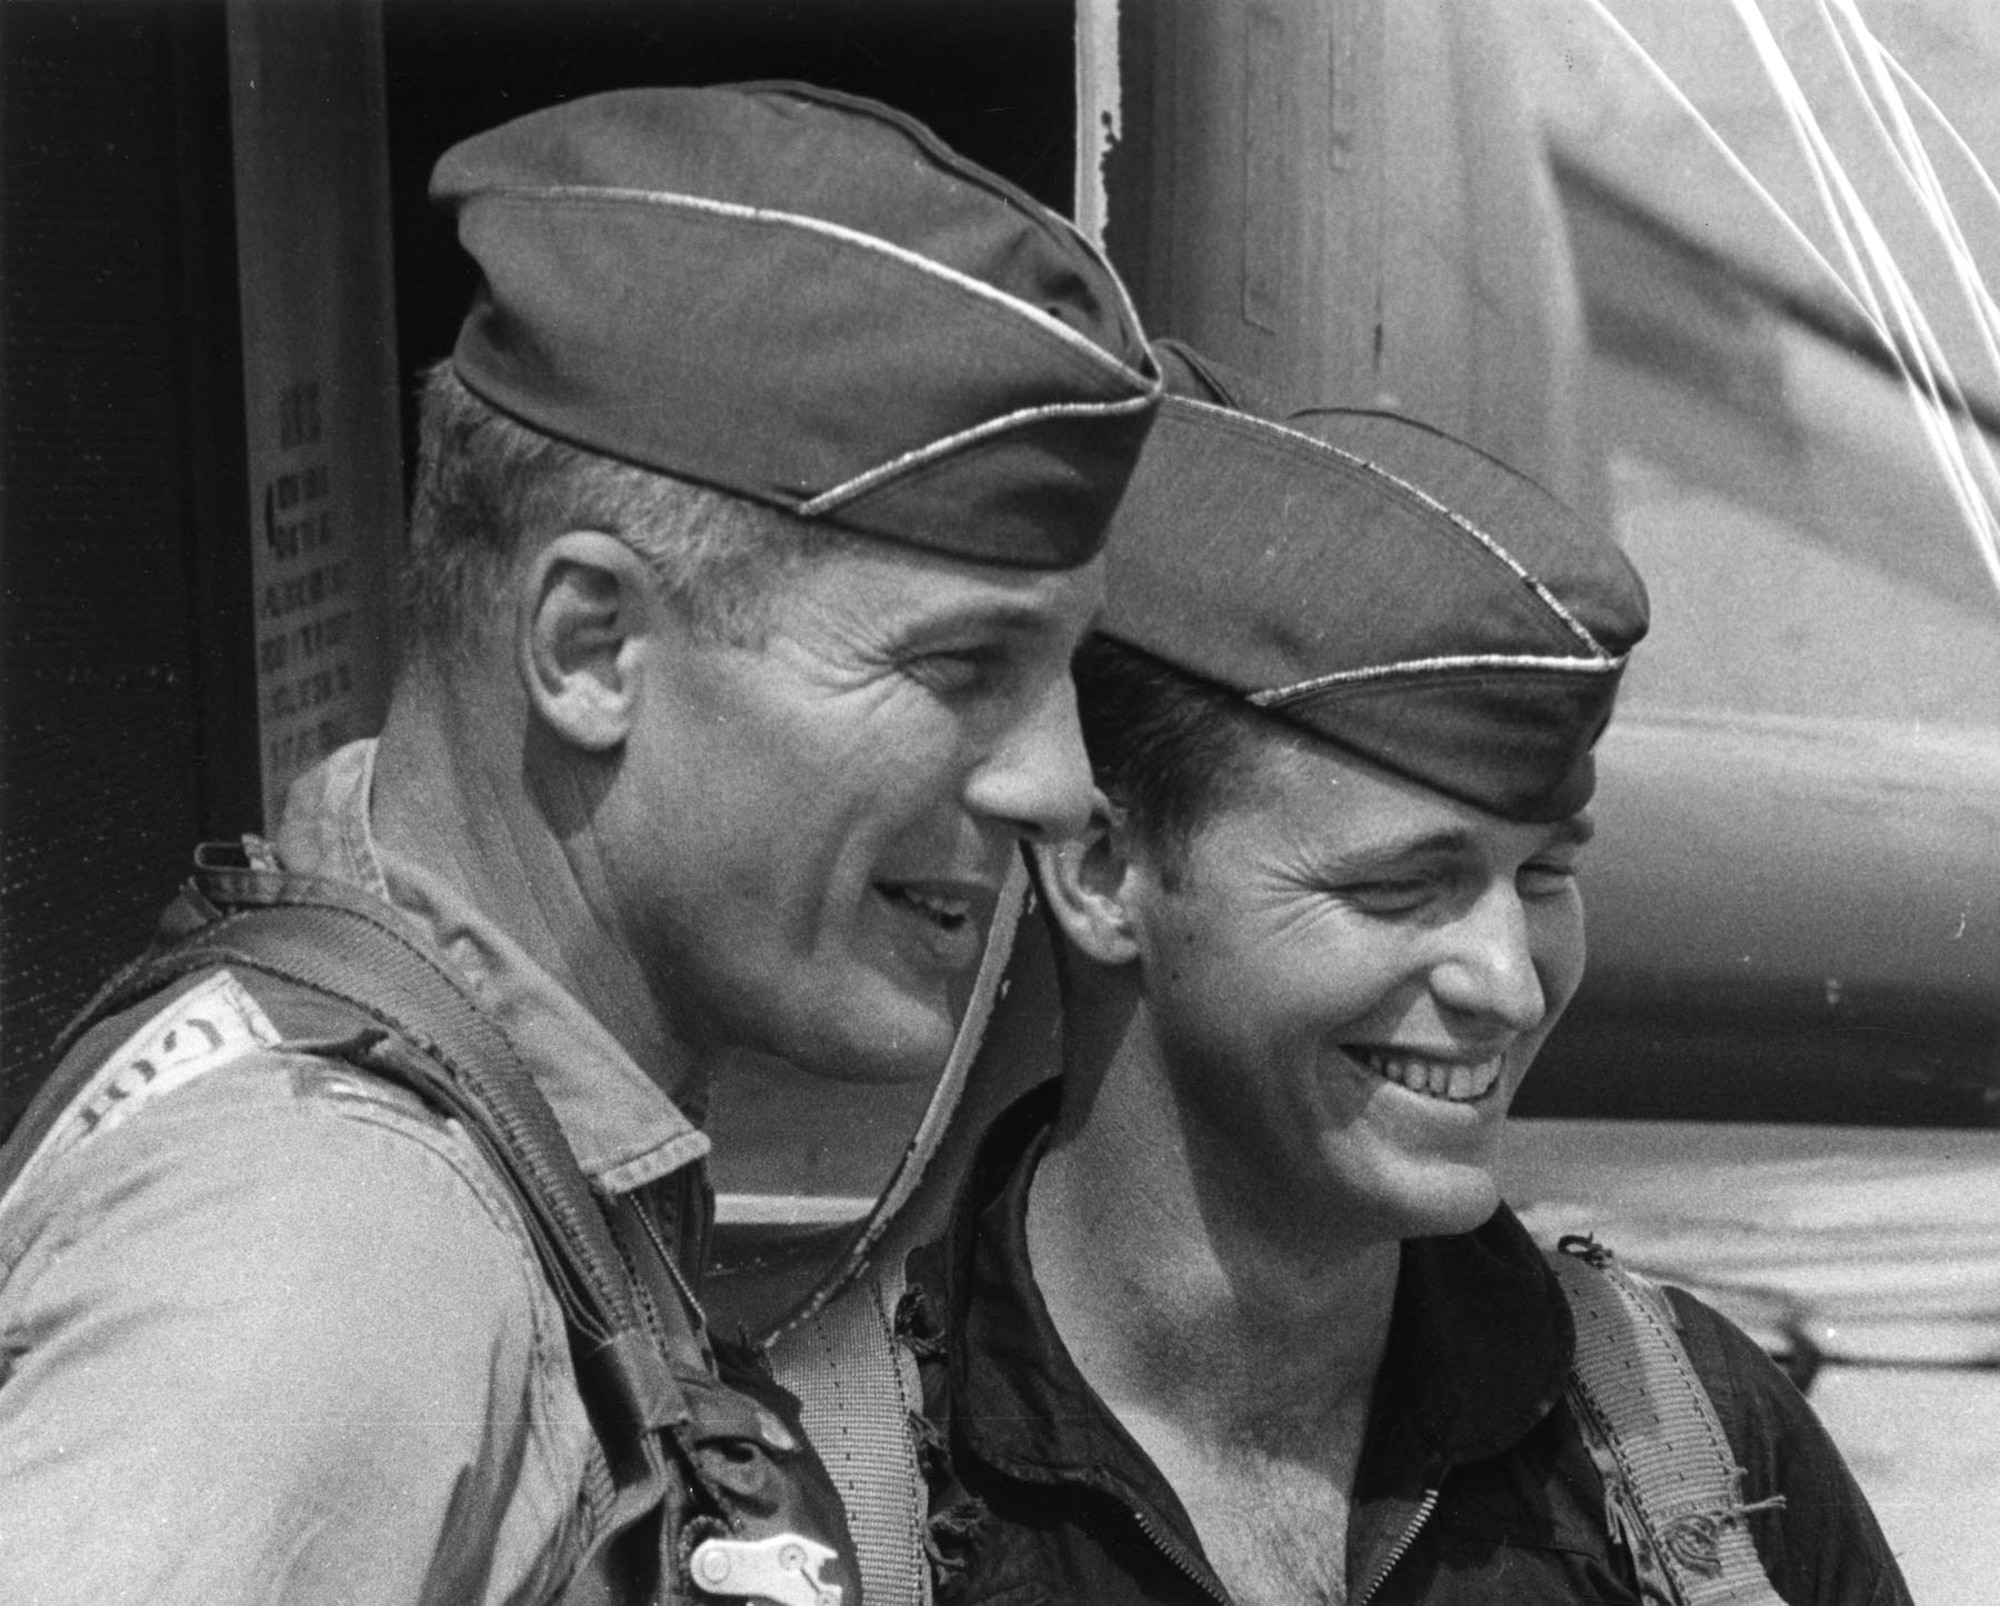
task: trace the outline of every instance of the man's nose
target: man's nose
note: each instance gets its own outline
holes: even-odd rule
[[[1531,940],[1529,924],[1519,893],[1508,883],[1488,888],[1439,934],[1444,947],[1430,974],[1433,990],[1440,1001],[1456,1011],[1500,1022],[1518,1032],[1530,1031],[1543,1024],[1548,1008]]]
[[[1007,823],[1023,838],[1034,842],[1080,836],[1088,824],[1092,799],[1091,774],[1078,723],[1074,683],[1066,673],[1052,678],[1043,690],[1021,707],[973,771],[967,784],[967,804],[975,813]]]

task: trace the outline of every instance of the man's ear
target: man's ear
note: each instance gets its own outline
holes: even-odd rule
[[[1094,796],[1091,820],[1082,837],[1032,845],[1043,894],[1069,942],[1086,956],[1104,965],[1122,965],[1139,957],[1127,901],[1135,884],[1128,833],[1120,812],[1098,791]]]
[[[622,744],[633,726],[649,633],[661,619],[661,607],[650,568],[635,550],[606,533],[584,530],[562,533],[542,547],[527,571],[518,594],[522,625],[517,634],[517,665],[533,710],[563,740],[591,752],[607,752]]]

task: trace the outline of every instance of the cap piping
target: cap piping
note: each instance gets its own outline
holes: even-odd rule
[[[1430,658],[1333,672],[1289,685],[1245,694],[1246,701],[1259,708],[1279,707],[1336,687],[1422,674],[1488,669],[1594,675],[1620,672],[1626,664],[1626,656],[1592,659],[1526,655],[1478,654]]]
[[[800,517],[810,518],[829,512],[914,469],[982,439],[1053,418],[1096,418],[1113,417],[1143,411],[1151,405],[1154,398],[1144,395],[1116,402],[1051,404],[1017,411],[935,440],[906,452],[821,493],[792,510]]]
[[[611,186],[557,185],[496,187],[465,197],[534,197],[563,200],[606,200],[692,210],[766,224],[792,227],[833,238],[891,258],[1013,312],[1072,347],[1096,365],[1126,379],[1148,385],[1148,398],[1157,393],[1162,381],[1146,379],[1144,370],[1130,366],[1073,328],[1031,304],[973,276],[874,235],[806,215],[713,200],[705,197]],[[1130,316],[1131,306],[1121,293],[1121,308]]]
[[[1251,417],[1250,422],[1293,438],[1321,452],[1380,477],[1446,519],[1477,542],[1525,584],[1550,612],[1600,660],[1610,661],[1614,658],[1592,632],[1538,579],[1500,543],[1459,514],[1421,489],[1376,463],[1291,427]],[[1236,420],[1250,416],[1191,398],[1178,398],[1187,405]],[[1568,663],[1574,660],[1550,660]]]
[[[929,156],[957,178],[1004,202],[1008,207],[1044,229],[1052,225],[1104,270],[1117,293],[1128,329],[1141,331],[1144,324],[1121,276],[1116,274],[1100,244],[1071,218],[1047,206],[993,172],[968,160],[945,144],[930,128],[905,112],[869,98],[795,80],[769,79],[740,83],[733,87],[740,93],[776,92],[811,104],[844,108],[877,118],[902,131]]]

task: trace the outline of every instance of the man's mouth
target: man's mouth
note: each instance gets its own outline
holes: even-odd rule
[[[904,918],[895,923],[907,953],[920,958],[920,963],[953,972],[977,963],[982,947],[983,915],[991,910],[991,895],[969,883],[937,881],[883,881],[875,884],[875,891],[892,911]]]
[[[907,884],[882,884],[879,889],[885,896],[910,908],[929,919],[946,932],[957,931],[971,916],[973,905],[969,897],[946,894]]]
[[[1471,1063],[1436,1059],[1395,1049],[1348,1045],[1343,1051],[1366,1069],[1416,1094],[1453,1103],[1470,1103],[1486,1095],[1497,1084],[1504,1066],[1504,1054],[1497,1053],[1482,1061]]]

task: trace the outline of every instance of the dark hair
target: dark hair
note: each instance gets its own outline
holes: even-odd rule
[[[1247,705],[1238,694],[1173,667],[1147,653],[1097,633],[1088,639],[1074,661],[1081,727],[1095,782],[1122,814],[1136,841],[1157,859],[1164,883],[1175,886],[1194,837],[1217,813],[1256,795],[1260,754],[1267,745],[1293,740],[1280,725]]]
[[[540,538],[575,529],[595,529],[619,537],[645,558],[664,590],[686,608],[698,627],[729,640],[754,640],[763,621],[762,603],[777,572],[845,547],[852,538],[759,504],[578,448],[510,418],[465,387],[447,360],[427,372],[421,402],[419,454],[403,578],[403,646],[411,656],[450,655],[491,629],[506,604],[510,580]]]

